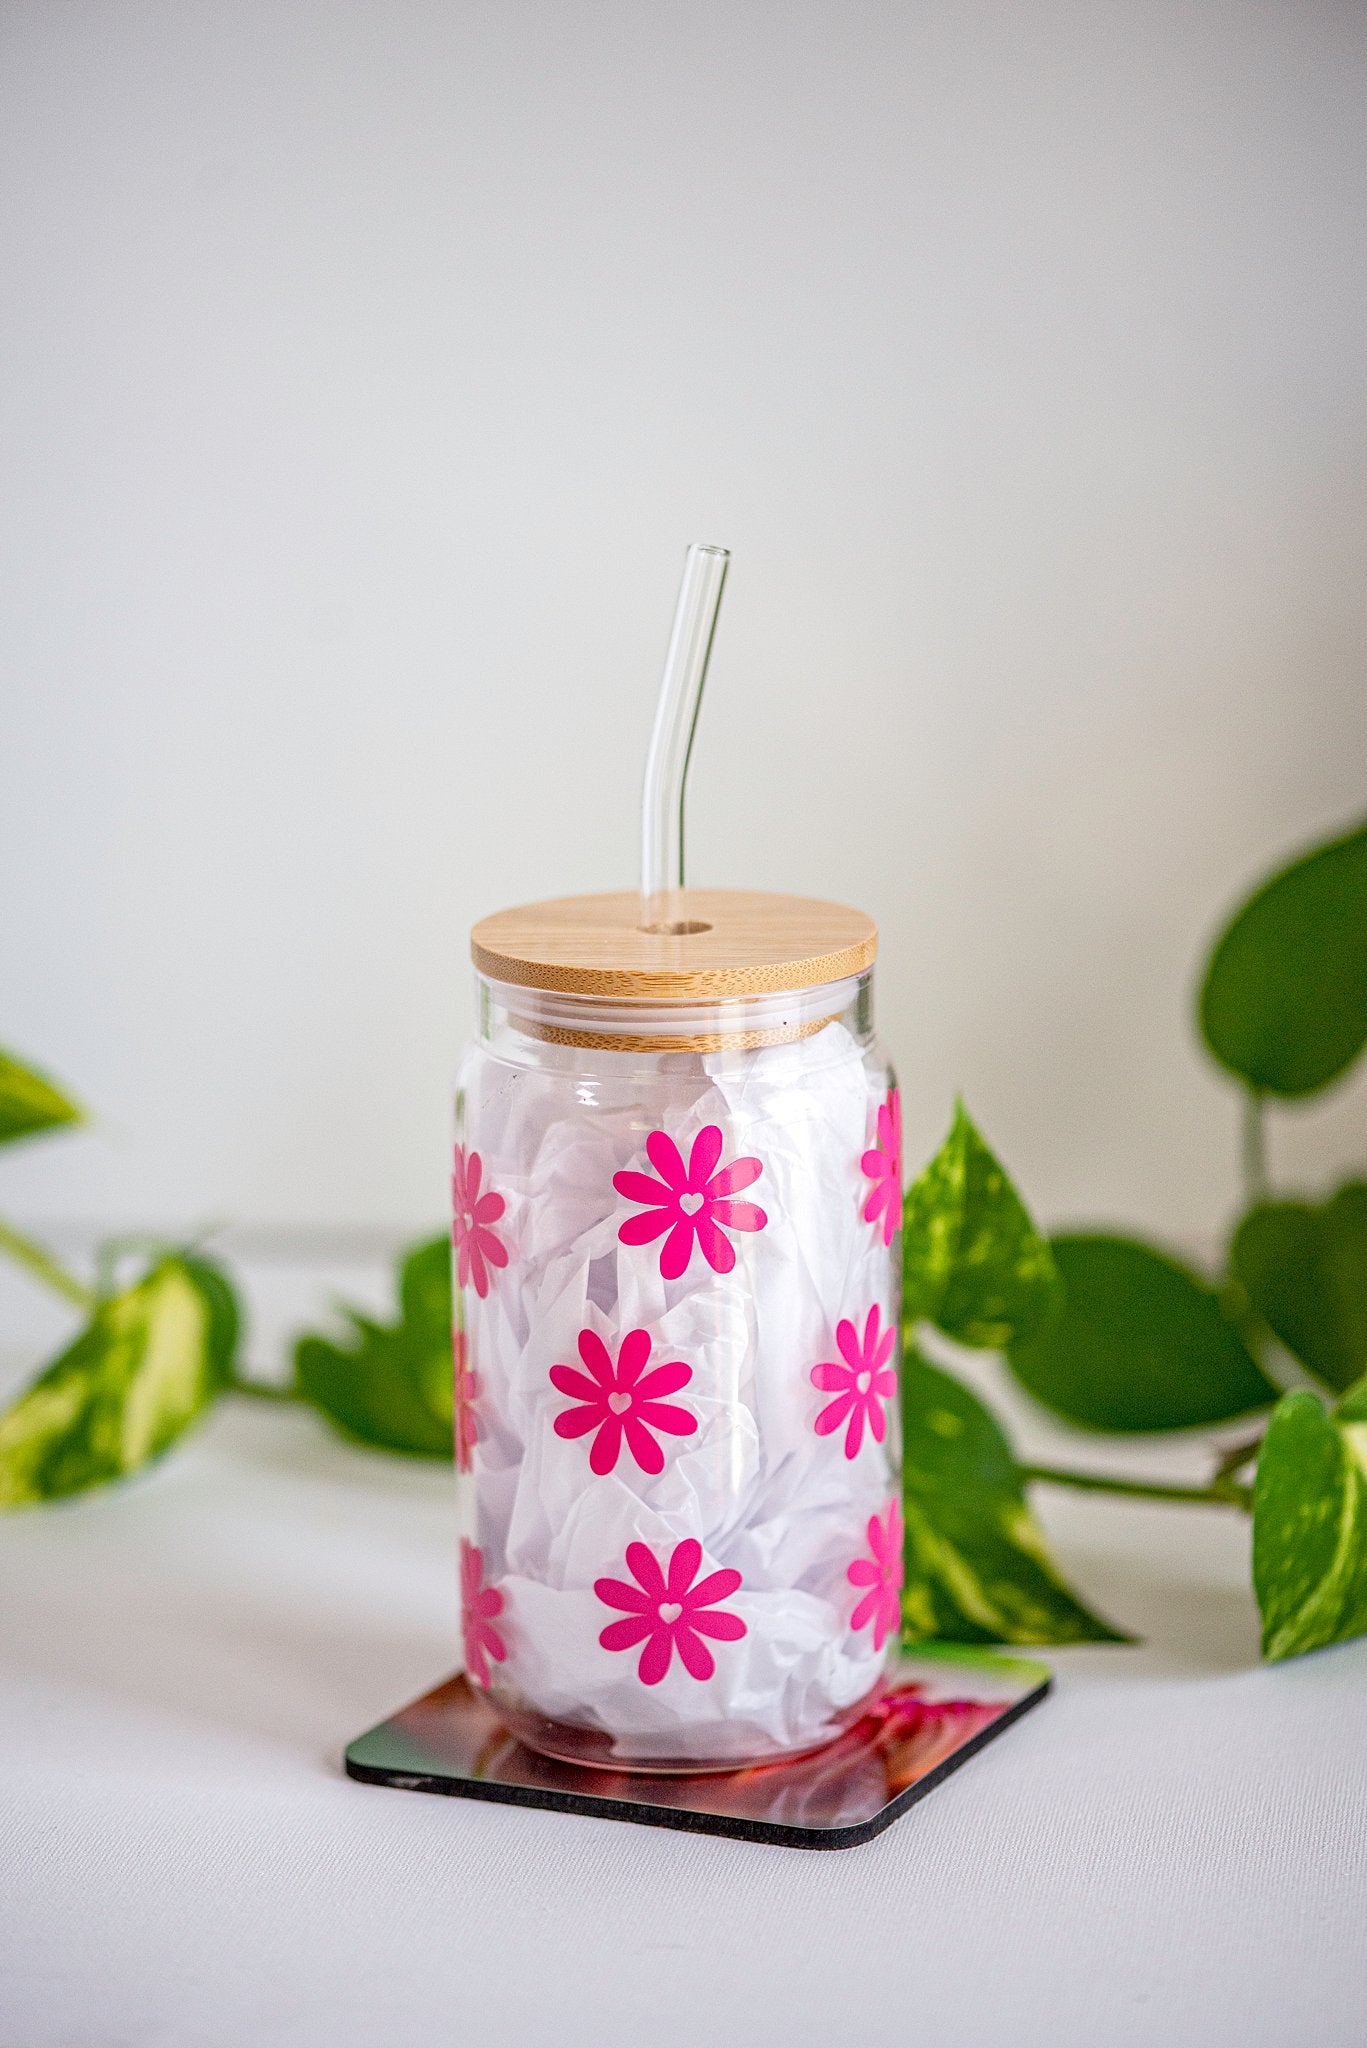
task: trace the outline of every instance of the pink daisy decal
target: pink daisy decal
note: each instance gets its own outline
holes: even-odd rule
[[[507,1653],[503,1639],[491,1623],[504,1607],[503,1595],[496,1588],[483,1585],[483,1559],[481,1551],[464,1539],[460,1541],[460,1567],[462,1618],[466,1672],[472,1682],[483,1690],[491,1682],[487,1659],[503,1662]]]
[[[867,1525],[867,1539],[871,1556],[857,1558],[847,1568],[847,1580],[857,1588],[867,1588],[851,1615],[851,1629],[858,1631],[873,1623],[875,1652],[881,1650],[889,1634],[900,1627],[900,1593],[904,1578],[903,1527],[900,1505],[896,1498],[889,1503],[884,1515],[871,1517]]]
[[[676,1360],[644,1372],[653,1345],[649,1333],[640,1329],[629,1332],[622,1342],[616,1367],[601,1337],[585,1328],[578,1337],[578,1351],[588,1375],[559,1363],[550,1369],[551,1383],[578,1404],[555,1417],[554,1429],[561,1438],[574,1439],[596,1431],[590,1457],[591,1470],[599,1476],[611,1472],[617,1464],[623,1439],[640,1469],[654,1476],[664,1469],[664,1453],[652,1431],[681,1437],[696,1432],[697,1418],[686,1409],[663,1401],[660,1397],[679,1391],[692,1377],[692,1368]]]
[[[662,1130],[651,1133],[645,1149],[660,1178],[633,1171],[617,1172],[612,1182],[617,1191],[631,1201],[645,1205],[645,1212],[620,1225],[619,1240],[629,1245],[646,1244],[669,1232],[659,1258],[662,1278],[677,1279],[687,1270],[696,1243],[714,1272],[729,1273],[736,1264],[736,1252],[724,1231],[755,1232],[764,1228],[768,1217],[758,1205],[729,1199],[758,1179],[763,1170],[760,1159],[744,1156],[717,1171],[723,1147],[722,1130],[711,1124],[697,1133],[686,1169],[677,1146]]]
[[[863,1207],[864,1220],[881,1226],[885,1245],[890,1245],[903,1220],[902,1165],[902,1126],[899,1089],[893,1087],[878,1110],[876,1146],[862,1154],[861,1171],[875,1183]]]
[[[844,1448],[847,1459],[854,1459],[861,1446],[866,1422],[875,1440],[883,1443],[886,1433],[885,1401],[896,1392],[896,1370],[889,1363],[897,1333],[892,1326],[880,1332],[881,1312],[876,1304],[869,1311],[861,1341],[854,1323],[846,1318],[837,1324],[836,1343],[844,1362],[828,1361],[813,1366],[810,1377],[814,1386],[837,1397],[822,1409],[814,1424],[817,1434],[830,1435],[849,1419]]]
[[[456,1328],[453,1332],[454,1393],[453,1428],[457,1469],[465,1473],[471,1469],[473,1448],[478,1440],[478,1431],[474,1405],[481,1391],[478,1375],[469,1367],[466,1333]]]
[[[460,1145],[455,1146],[452,1186],[454,1219],[453,1240],[457,1254],[458,1283],[462,1287],[472,1283],[479,1298],[487,1296],[491,1282],[488,1267],[502,1268],[508,1264],[508,1251],[492,1227],[504,1215],[505,1198],[489,1189],[481,1193],[483,1163],[477,1151],[466,1153]]]
[[[703,1637],[732,1642],[747,1634],[745,1622],[733,1613],[712,1610],[741,1586],[741,1573],[732,1569],[719,1570],[693,1585],[702,1557],[701,1544],[689,1538],[675,1546],[665,1575],[650,1548],[637,1541],[626,1546],[626,1562],[638,1584],[605,1577],[595,1582],[595,1592],[604,1605],[625,1611],[626,1619],[610,1623],[599,1635],[600,1645],[610,1651],[626,1650],[644,1642],[637,1674],[644,1685],[658,1684],[667,1673],[676,1647],[686,1671],[696,1680],[706,1680],[714,1674],[715,1661]]]

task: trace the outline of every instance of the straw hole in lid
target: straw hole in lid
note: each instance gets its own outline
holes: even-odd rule
[[[678,921],[654,923],[642,925],[640,929],[647,934],[662,936],[682,936],[699,934],[713,930],[711,922],[695,920],[682,920]]]

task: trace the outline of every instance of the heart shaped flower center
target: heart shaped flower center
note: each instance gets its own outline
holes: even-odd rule
[[[663,1603],[659,1606],[658,1613],[661,1621],[668,1625],[675,1623],[680,1617],[683,1611],[681,1603],[671,1601]]]
[[[680,1196],[678,1206],[683,1214],[690,1217],[694,1216],[703,1208],[706,1197],[701,1193],[689,1192]]]
[[[632,1397],[630,1393],[618,1391],[608,1395],[608,1406],[615,1415],[622,1416],[632,1405]]]

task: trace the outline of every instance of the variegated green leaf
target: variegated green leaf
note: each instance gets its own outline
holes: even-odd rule
[[[206,1261],[176,1256],[164,1258],[137,1284],[101,1304],[86,1329],[0,1417],[0,1506],[14,1506],[74,1494],[138,1470],[174,1442],[214,1398],[230,1376],[236,1334],[236,1306],[224,1277]]]
[[[1011,1181],[976,1129],[962,1104],[957,1102],[952,1127],[941,1148],[907,1192],[904,1211],[904,1325],[909,1339],[916,1320],[924,1318],[964,1345],[997,1349],[1033,1334],[1051,1314],[1056,1298],[1057,1278],[1048,1241],[1037,1232]]]
[[[83,1111],[51,1081],[0,1047],[0,1144],[83,1120]]]
[[[1263,1623],[1263,1653],[1269,1660],[1278,1660],[1367,1633],[1367,1382],[1365,1378],[1328,1414],[1315,1394],[1299,1390],[1284,1396],[1273,1415],[1260,1453],[1254,1492],[1253,1577]]]
[[[1006,1438],[987,1410],[962,1383],[909,1350],[903,1366],[904,1473],[907,1579],[903,1603],[905,1641],[933,1638],[955,1642],[1033,1645],[1129,1640],[1083,1604],[1067,1584],[1026,1501],[1024,1483]]]

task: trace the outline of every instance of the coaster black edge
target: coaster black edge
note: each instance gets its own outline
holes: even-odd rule
[[[980,1750],[1045,1698],[1052,1688],[1052,1676],[1046,1676],[1036,1687],[1004,1708],[999,1715],[869,1818],[843,1827],[819,1829],[655,1805],[545,1787],[526,1787],[454,1775],[409,1771],[361,1763],[351,1752],[389,1724],[381,1723],[349,1745],[344,1757],[346,1774],[358,1782],[528,1808],[593,1817],[780,1846],[820,1850],[854,1847],[873,1839]]]

